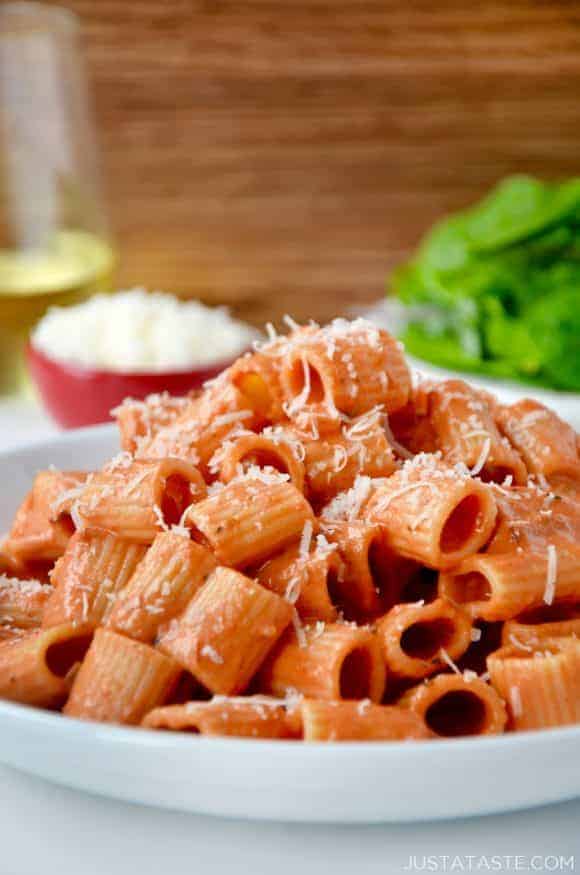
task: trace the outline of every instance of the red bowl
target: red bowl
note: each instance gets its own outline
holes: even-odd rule
[[[191,390],[200,388],[205,381],[214,378],[232,363],[234,359],[218,363],[213,366],[187,371],[156,373],[126,373],[98,370],[63,362],[50,358],[29,343],[26,352],[29,369],[45,407],[58,424],[65,428],[73,428],[106,422],[112,419],[109,412],[129,396],[140,400],[153,393],[167,392],[173,395],[185,395]]]

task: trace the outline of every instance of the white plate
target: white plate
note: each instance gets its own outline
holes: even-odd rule
[[[124,800],[186,811],[240,817],[294,821],[362,823],[435,819],[507,811],[580,797],[580,727],[491,738],[412,743],[358,743],[307,745],[292,742],[216,739],[84,723],[39,710],[3,702],[0,706],[0,762],[70,787]],[[0,531],[7,527],[35,472],[51,463],[64,468],[93,468],[117,451],[114,428],[108,426],[68,433],[52,440],[0,455]]]

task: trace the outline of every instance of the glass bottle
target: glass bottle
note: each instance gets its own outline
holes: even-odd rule
[[[31,328],[50,306],[74,303],[99,290],[109,289],[116,260],[107,228],[98,169],[98,158],[80,41],[79,20],[65,9],[34,2],[13,2],[0,6],[0,395],[23,393],[27,385],[23,352]]]

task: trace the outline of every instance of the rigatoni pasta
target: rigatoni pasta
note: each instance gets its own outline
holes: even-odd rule
[[[167,701],[176,686],[182,671],[178,663],[153,648],[101,627],[96,634],[76,676],[63,712],[69,716],[85,720],[126,724],[138,724],[149,711]]]
[[[82,662],[91,640],[91,630],[67,624],[48,629],[31,631],[20,637],[0,643],[0,697],[20,703],[47,708],[59,708],[64,704],[71,686],[75,671]]]
[[[580,568],[578,551],[562,545],[546,545],[545,552],[523,553],[481,554],[468,558],[456,568],[441,575],[439,581],[439,594],[451,601],[460,605],[474,617],[490,621],[512,619],[523,612],[546,604],[577,599],[580,585]]]
[[[192,507],[185,516],[184,523],[192,532],[193,538],[211,549],[220,563],[237,568],[244,568],[265,559],[298,538],[308,523],[312,525],[314,517],[310,506],[298,490],[280,475],[252,472],[246,477],[237,478]]]
[[[436,569],[445,569],[453,566],[482,547],[491,535],[496,517],[496,504],[491,488],[472,478],[463,470],[458,471],[433,455],[419,454],[404,464],[402,468],[375,488],[364,510],[364,518],[381,525],[385,533],[389,548],[394,552]]]
[[[179,523],[184,512],[192,503],[203,498],[206,492],[206,485],[198,470],[188,463],[172,458],[156,460],[134,460],[119,456],[101,471],[88,479],[79,495],[70,507],[78,529],[102,528],[128,539],[150,545],[158,532]]]
[[[544,405],[529,399],[525,399],[510,406],[497,408],[496,415],[500,428],[512,444],[520,453],[530,474],[534,475],[536,479],[568,474],[580,479],[580,465],[575,431]]]
[[[504,623],[502,629],[502,645],[507,646],[513,646],[531,650],[543,640],[548,638],[575,637],[580,640],[580,604],[569,603],[565,602],[555,606],[556,610],[530,612],[516,619],[510,620]]]
[[[293,450],[291,443],[278,440],[263,434],[241,433],[226,441],[214,455],[210,463],[210,468],[219,470],[221,480],[226,483],[248,470],[256,468],[287,475],[290,481],[300,492],[304,492],[304,466]]]
[[[286,411],[290,417],[297,414],[305,405],[326,403],[329,408],[344,413],[355,417],[378,405],[384,405],[387,412],[397,411],[406,403],[410,389],[410,375],[400,346],[390,335],[362,320],[351,322],[338,320],[321,330],[310,326],[297,330],[285,355],[281,373],[281,381],[287,404]]]
[[[455,737],[473,735],[489,735],[503,732],[507,722],[507,713],[503,698],[487,683],[471,673],[440,674],[405,692],[399,700],[399,705],[406,707],[422,718],[431,732],[440,737]]]
[[[33,564],[54,562],[64,551],[69,539],[74,531],[73,521],[67,507],[63,505],[63,498],[76,494],[88,475],[81,472],[64,472],[50,469],[37,473],[33,486],[16,513],[10,532],[2,544],[2,553],[17,566],[29,567]]]
[[[260,567],[256,576],[257,581],[268,589],[284,597],[290,604],[294,604],[299,615],[306,621],[319,620],[332,623],[337,618],[339,609],[344,604],[342,596],[344,569],[335,544],[329,544],[323,536],[317,535],[312,549],[312,543],[306,543],[309,534],[308,527],[305,532],[305,537],[298,545],[293,545]]]
[[[47,627],[69,623],[95,628],[104,623],[112,608],[116,596],[127,584],[145,554],[146,548],[142,545],[115,535],[105,530],[82,530],[75,533],[70,540],[63,556],[57,561],[51,574],[52,592],[44,608],[42,625]]]
[[[306,493],[312,503],[318,507],[326,503],[336,495],[352,487],[358,476],[366,476],[374,478],[385,477],[393,473],[397,466],[394,451],[385,429],[386,419],[381,406],[330,432],[315,438],[299,429],[288,429],[287,433],[293,436],[296,444],[302,449],[306,483]]]
[[[448,380],[433,384],[429,392],[429,415],[433,429],[436,444],[448,462],[464,464],[473,475],[478,475],[482,480],[503,483],[508,477],[514,483],[520,485],[527,481],[527,471],[519,455],[506,438],[501,435],[494,420],[493,413],[483,395],[461,380]]]
[[[190,540],[186,533],[164,532],[159,534],[116,597],[113,605],[104,619],[107,627],[145,643],[153,643],[161,626],[181,613],[198,590],[207,580],[217,565],[213,554]]]
[[[165,459],[169,457],[180,459],[201,470],[205,477],[210,477],[209,463],[213,455],[227,437],[241,427],[250,428],[257,422],[256,414],[249,406],[245,397],[230,380],[219,378],[203,393],[191,402],[173,422],[161,428],[149,439],[145,439],[140,442],[135,453],[136,457],[143,459]]]
[[[301,737],[302,721],[298,706],[289,705],[286,701],[261,695],[234,697],[214,696],[210,702],[189,702],[179,705],[170,705],[152,710],[143,721],[142,725],[146,728],[180,731],[213,736],[229,736],[259,738],[293,739]]]
[[[534,645],[507,646],[491,654],[487,660],[492,685],[507,704],[512,729],[524,730],[566,725],[580,722],[580,641],[574,637],[544,638]]]
[[[123,450],[105,466],[89,474],[48,469],[37,476],[0,548],[0,698],[51,709],[75,718],[198,735],[314,742],[413,741],[557,726],[580,721],[580,483],[579,435],[543,406],[527,399],[509,407],[462,381],[413,381],[400,345],[386,332],[360,319],[299,327],[289,319],[290,334],[270,336],[199,391],[181,399],[159,394],[142,402],[126,401],[116,412]]]
[[[327,701],[316,699],[306,699],[302,702],[301,711],[304,740],[308,742],[353,741],[403,741],[424,739],[432,736],[421,717],[410,710],[392,705],[385,706],[373,704],[370,700],[363,700],[359,702]]]
[[[381,643],[389,674],[404,679],[419,679],[433,674],[449,665],[450,660],[457,660],[465,653],[471,642],[472,623],[468,614],[444,599],[440,598],[427,605],[420,603],[394,606],[377,624],[377,634]]]
[[[292,610],[286,601],[238,572],[220,566],[190,602],[180,617],[171,621],[160,634],[158,648],[176,660],[208,689],[215,693],[230,695],[243,692],[284,630],[291,623]]]
[[[342,560],[342,571],[338,584],[343,611],[348,617],[369,618],[376,617],[398,602],[405,579],[400,566],[387,548],[385,534],[380,526],[361,521],[351,522],[323,522],[323,531],[336,546]]]
[[[51,586],[37,581],[0,576],[0,641],[19,636],[30,630],[40,626],[47,601],[52,591]]]
[[[171,396],[167,393],[149,395],[142,401],[129,398],[111,412],[117,422],[119,431],[121,447],[123,451],[134,454],[142,442],[153,438],[161,428],[168,426],[184,413],[187,408],[191,403],[191,399]]]
[[[325,699],[368,699],[380,703],[384,692],[386,679],[386,669],[377,638],[370,629],[347,624],[326,624],[319,622],[300,628],[298,635],[294,629],[290,630],[271,654],[261,672],[260,685],[263,690],[279,696],[285,696],[290,691],[297,691],[307,697]]]

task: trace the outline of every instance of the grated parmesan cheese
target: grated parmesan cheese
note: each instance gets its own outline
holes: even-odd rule
[[[33,579],[23,579],[0,575],[0,588],[15,589],[19,591],[22,595],[31,596],[44,592],[49,593],[53,591],[53,587],[49,584],[44,584],[37,580]]]
[[[534,648],[526,643],[522,641],[512,632],[509,636],[510,643],[517,648],[525,650],[533,653]]]
[[[322,511],[321,515],[324,519],[336,521],[352,521],[357,518],[363,505],[364,505],[370,494],[373,480],[369,476],[359,475],[356,480],[354,486],[350,489],[337,495]]]
[[[155,516],[159,524],[160,528],[164,531],[168,531],[170,530],[163,516],[162,510],[158,504],[154,504],[152,508]]]
[[[201,655],[206,657],[215,664],[220,665],[224,663],[223,657],[210,645],[204,645],[200,651]]]
[[[462,673],[455,662],[452,659],[445,648],[441,647],[439,651],[442,659],[452,670],[456,674],[460,676],[462,675]]]
[[[289,314],[285,314],[282,318],[284,322],[291,331],[300,331],[300,326]]]
[[[509,692],[510,702],[514,716],[519,717],[523,715],[523,710],[520,692],[519,688],[515,686],[512,686]]]
[[[285,591],[284,598],[289,604],[294,605],[297,601],[300,595],[301,589],[301,580],[299,576],[293,576],[288,583]]]
[[[307,559],[309,554],[313,531],[313,524],[311,520],[307,520],[304,525],[300,541],[299,550],[299,557],[304,560]]]
[[[132,372],[159,372],[187,370],[234,358],[244,351],[259,334],[251,327],[232,318],[226,308],[209,308],[195,300],[183,301],[172,295],[156,292],[148,293],[141,287],[111,295],[99,294],[76,306],[51,308],[32,333],[32,344],[53,359],[111,371]]]
[[[223,426],[227,425],[253,417],[253,412],[249,410],[241,410],[239,411],[235,411],[218,416],[212,419],[209,430],[214,431]]]
[[[547,548],[547,571],[546,584],[543,596],[543,600],[545,604],[550,605],[554,602],[557,574],[557,552],[555,547],[553,544],[549,544]]]
[[[292,623],[296,636],[299,647],[303,649],[307,647],[307,638],[297,610],[293,607],[292,616]]]
[[[84,493],[85,484],[80,485],[62,492],[50,506],[50,513],[55,515],[58,514],[64,504],[72,500],[74,502]]]
[[[482,471],[487,461],[491,448],[491,439],[488,437],[484,440],[480,454],[474,466],[470,471],[471,476],[476,476]]]

